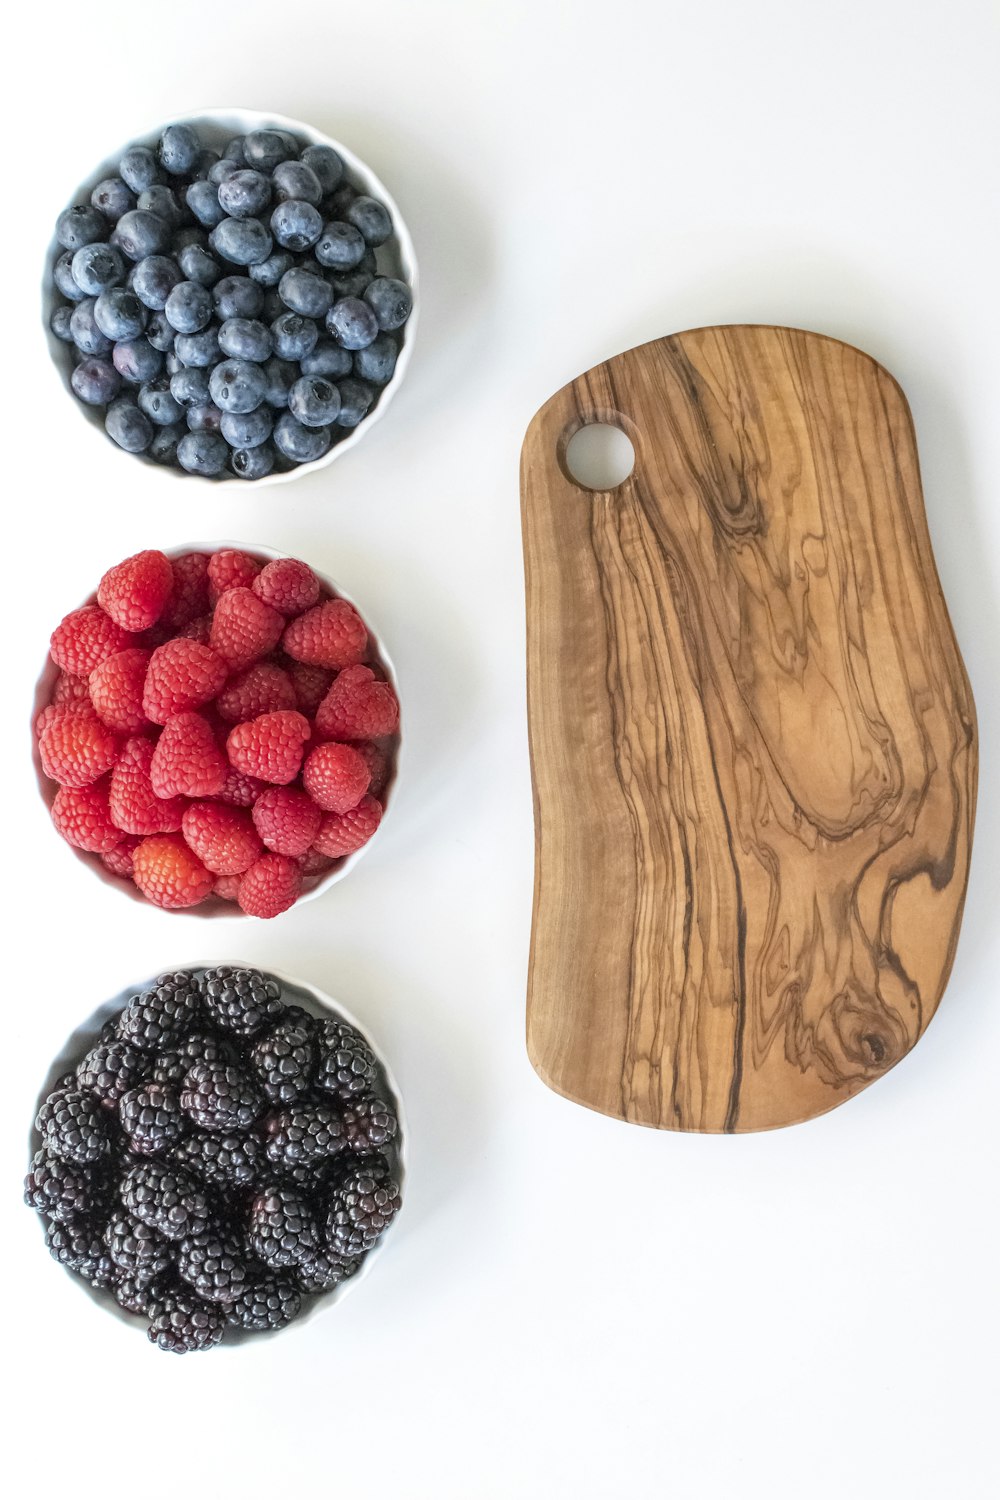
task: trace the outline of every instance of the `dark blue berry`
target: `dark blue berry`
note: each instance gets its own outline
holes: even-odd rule
[[[398,353],[398,346],[390,334],[382,333],[366,348],[354,353],[354,373],[363,380],[368,381],[375,385],[385,385],[392,378]]]
[[[242,163],[224,156],[209,169],[207,180],[217,187],[237,172],[242,169]]]
[[[91,405],[107,405],[117,394],[121,385],[120,377],[113,364],[106,360],[94,357],[89,357],[82,360],[73,370],[71,376],[71,387],[81,401]]]
[[[74,342],[81,352],[87,355],[99,355],[109,354],[114,342],[100,330],[94,318],[96,299],[89,298],[77,304],[72,313],[70,325]]]
[[[159,311],[164,309],[170,293],[183,279],[177,263],[170,257],[157,255],[145,258],[136,264],[131,275],[131,288],[147,308]]]
[[[190,407],[186,414],[186,423],[189,430],[193,432],[200,432],[205,431],[217,433],[221,430],[221,419],[223,414],[219,408],[210,401],[202,405]]]
[[[218,200],[224,214],[237,219],[259,218],[271,202],[271,185],[267,177],[252,169],[242,169],[228,176],[218,187]]]
[[[336,302],[327,315],[326,322],[327,330],[343,348],[353,351],[362,350],[374,341],[379,331],[375,312],[367,303],[357,298],[345,297]]]
[[[327,427],[310,428],[303,425],[288,411],[283,411],[279,417],[274,428],[273,441],[278,450],[295,463],[308,463],[320,458],[330,449],[331,435]]]
[[[270,443],[266,442],[252,448],[234,450],[230,457],[230,465],[234,473],[243,479],[254,480],[266,477],[274,468],[274,452]]]
[[[359,196],[358,191],[348,182],[342,181],[334,191],[324,200],[323,207],[327,218],[334,220],[343,220],[346,216],[347,210]]]
[[[77,250],[73,255],[72,274],[77,284],[86,295],[97,297],[105,290],[121,282],[125,275],[125,264],[121,253],[111,244],[93,243]]]
[[[392,235],[392,223],[390,215],[383,205],[365,194],[355,198],[348,207],[345,214],[346,221],[358,228],[369,246],[380,246]]]
[[[386,277],[376,277],[365,290],[364,299],[374,311],[380,331],[391,331],[402,327],[409,317],[412,307],[412,296],[406,283],[398,279]]]
[[[344,168],[342,159],[336,151],[330,146],[320,144],[307,146],[301,153],[301,161],[310,167],[318,179],[324,196],[331,193],[339,186],[343,176]]]
[[[152,442],[154,427],[130,397],[123,397],[113,402],[108,409],[104,425],[109,436],[122,448],[131,453],[144,452]]]
[[[141,384],[157,378],[164,369],[164,354],[153,347],[145,336],[139,336],[118,341],[112,352],[113,363],[124,380],[132,384]]]
[[[238,359],[228,359],[217,365],[212,371],[210,378],[210,389],[213,401],[221,410],[237,413],[244,413],[253,410],[264,398],[267,387],[267,379],[260,365]]]
[[[274,419],[272,409],[264,402],[248,413],[223,412],[220,431],[232,448],[253,448],[264,442],[271,434]]]
[[[59,243],[67,249],[75,251],[85,245],[108,238],[108,223],[92,204],[81,204],[68,208],[59,216],[56,226],[56,237]]]
[[[344,272],[332,272],[330,279],[335,295],[338,299],[348,297],[361,298],[376,273],[374,265],[369,266],[364,259],[361,264],[353,270]]]
[[[71,327],[72,306],[63,304],[55,308],[50,318],[49,327],[56,338],[63,342],[73,343],[73,335]]]
[[[138,195],[138,210],[153,213],[172,226],[178,225],[188,217],[172,188],[162,184],[155,184]]]
[[[205,368],[192,367],[183,369],[174,374],[170,380],[170,393],[182,408],[189,408],[206,404],[210,401],[209,376]]]
[[[65,249],[57,259],[53,268],[53,280],[57,289],[68,301],[77,302],[83,301],[86,295],[77,284],[73,276],[72,267],[75,251]]]
[[[162,309],[153,312],[150,317],[145,330],[145,336],[152,347],[164,353],[172,350],[175,342],[175,332],[166,319]]]
[[[339,426],[349,428],[357,426],[365,416],[373,403],[376,393],[370,384],[352,377],[348,377],[340,381],[338,387],[341,399],[341,406],[337,421]]]
[[[310,353],[304,356],[300,361],[301,371],[304,376],[331,376],[337,379],[350,375],[353,368],[353,361],[351,353],[329,338],[321,338]]]
[[[98,327],[107,337],[117,341],[134,337],[144,330],[148,317],[148,311],[135,294],[122,287],[113,287],[101,293],[97,298],[94,307],[94,319]]]
[[[182,364],[187,367],[205,368],[217,363],[220,357],[217,327],[213,324],[207,328],[194,334],[179,334],[175,336],[174,350]]]
[[[248,133],[243,139],[243,150],[246,162],[263,173],[270,174],[280,162],[295,156],[297,152],[296,145],[289,136],[282,132],[270,130],[259,130]]]
[[[157,427],[148,450],[150,457],[165,465],[175,465],[178,443],[185,433],[185,428],[178,424],[169,426]]]
[[[211,320],[214,310],[213,294],[203,285],[194,281],[182,281],[171,290],[164,308],[167,319],[178,333],[189,334],[200,332]]]
[[[265,400],[270,407],[279,408],[287,406],[289,393],[299,374],[299,367],[295,362],[278,357],[269,360],[264,367],[266,381]]]
[[[283,302],[292,311],[314,319],[322,319],[332,306],[333,294],[329,285],[321,276],[301,267],[292,267],[282,276],[278,289]]]
[[[177,461],[187,472],[212,477],[225,470],[230,450],[224,439],[216,432],[203,430],[185,434],[180,440],[177,447]]]
[[[250,277],[257,283],[266,287],[276,287],[285,273],[294,263],[294,258],[291,252],[280,249],[274,252],[264,261],[250,267],[249,272]]]
[[[184,411],[172,393],[169,380],[165,377],[161,377],[150,383],[143,384],[138,392],[137,401],[140,410],[157,426],[168,426],[183,421]]]
[[[171,225],[158,215],[147,210],[136,208],[123,215],[113,230],[112,242],[118,245],[130,260],[137,262],[149,256],[169,253],[171,241]]]
[[[209,287],[214,285],[222,275],[222,268],[217,260],[200,243],[191,243],[181,247],[177,254],[177,261],[185,278]]]
[[[271,236],[264,224],[254,218],[238,219],[230,217],[222,220],[211,232],[210,243],[212,249],[218,256],[235,264],[249,266],[267,259],[273,249]]]
[[[127,212],[136,207],[136,195],[120,177],[110,177],[99,183],[93,190],[91,196],[91,203],[109,223],[114,224]]]
[[[139,145],[130,147],[123,155],[119,164],[119,174],[129,188],[136,193],[143,191],[157,181],[159,174],[159,169],[153,152],[147,147]]]
[[[209,241],[209,230],[204,226],[192,222],[175,229],[173,237],[173,256],[178,259],[181,249],[191,245],[196,245],[207,250]]]
[[[243,318],[256,318],[262,310],[264,297],[263,292],[255,281],[245,276],[228,276],[217,282],[213,290],[213,297],[217,316],[222,320],[236,317]]]
[[[219,346],[224,354],[234,359],[260,363],[268,359],[273,351],[272,336],[266,325],[254,319],[235,317],[226,320],[218,331]]]
[[[272,322],[271,331],[275,353],[283,359],[299,360],[314,348],[319,336],[316,323],[294,312],[285,312]]]
[[[288,160],[277,165],[272,174],[272,179],[275,197],[279,202],[287,200],[300,200],[317,206],[324,194],[318,177],[308,164],[301,161]]]
[[[270,324],[287,311],[276,286],[266,288],[264,294],[264,301],[261,316],[262,320]]]
[[[275,241],[285,248],[296,252],[304,250],[317,242],[322,232],[323,222],[318,209],[310,203],[299,200],[287,200],[276,207],[271,215],[270,226]]]
[[[208,227],[214,227],[225,215],[225,211],[220,204],[217,189],[209,180],[196,180],[187,188],[185,199],[187,206],[200,223]]]
[[[166,127],[160,139],[158,149],[158,159],[164,170],[173,175],[182,175],[190,173],[201,149],[197,134],[192,127],[185,124],[177,124]]]
[[[341,221],[335,221],[325,224],[320,237],[316,244],[314,253],[320,264],[338,271],[348,271],[354,269],[363,259],[366,248],[364,238],[360,231],[352,225]]]
[[[164,368],[166,375],[170,378],[181,369],[184,368],[183,363],[172,347],[165,353],[164,360]]]
[[[223,159],[231,160],[242,166],[246,164],[246,158],[244,148],[244,136],[238,136],[229,141],[224,151]]]
[[[203,181],[208,179],[211,170],[221,159],[220,152],[211,148],[203,147],[199,151],[190,170],[190,175],[193,179]]]
[[[340,396],[337,386],[325,378],[317,376],[305,376],[296,381],[289,395],[288,407],[293,417],[302,424],[311,428],[325,427],[336,420],[340,410]]]

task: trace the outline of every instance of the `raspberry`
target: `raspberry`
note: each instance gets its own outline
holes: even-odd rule
[[[308,564],[288,557],[268,563],[252,582],[252,590],[264,603],[285,616],[294,616],[300,614],[317,603],[320,592],[320,581]]]
[[[333,674],[326,668],[290,661],[287,670],[296,694],[296,705],[301,712],[310,718],[314,717],[333,680]]]
[[[319,746],[310,752],[303,768],[303,786],[318,806],[327,812],[344,813],[358,805],[370,782],[370,772],[364,759],[357,750],[346,744],[328,743]]]
[[[77,703],[87,705],[91,702],[88,678],[61,671],[53,687],[50,703],[55,706]]]
[[[353,853],[367,842],[378,828],[382,815],[381,805],[372,797],[366,795],[355,808],[342,815],[332,813],[325,816],[313,845],[313,850],[318,854],[336,858]]]
[[[322,819],[322,811],[306,793],[297,788],[286,786],[279,786],[267,789],[255,802],[252,813],[253,823],[262,841],[271,852],[295,857],[304,854],[312,844]]]
[[[371,779],[368,791],[371,796],[380,797],[384,789],[388,778],[389,766],[388,758],[384,750],[380,747],[371,743],[359,743],[354,746],[365,760],[369,768]]]
[[[287,784],[294,780],[300,768],[305,743],[311,737],[310,725],[303,715],[292,709],[270,713],[236,726],[228,736],[227,751],[231,765],[237,770],[275,784]]]
[[[150,659],[144,688],[143,707],[147,717],[154,723],[164,724],[174,715],[195,709],[212,700],[224,685],[228,673],[224,659],[208,646],[179,637],[157,648]]]
[[[192,551],[171,561],[172,581],[171,591],[160,617],[160,624],[175,631],[189,624],[198,617],[205,614],[209,608],[208,568],[209,558],[207,554]]]
[[[338,674],[316,713],[315,724],[317,731],[326,738],[338,740],[371,739],[394,734],[399,724],[399,704],[390,683],[378,679],[369,667],[357,665],[345,669]]]
[[[212,618],[211,614],[205,614],[194,619],[186,624],[177,631],[177,638],[193,640],[203,645],[210,645]]]
[[[220,791],[225,782],[226,762],[207,720],[196,713],[190,712],[176,715],[166,722],[156,746],[149,766],[153,790],[159,798],[210,796]]]
[[[227,875],[217,877],[214,888],[214,894],[227,901],[238,902],[238,893],[241,877],[240,875]]]
[[[246,775],[229,766],[223,788],[217,795],[218,800],[228,805],[243,807],[251,807],[262,792],[266,789],[267,783],[252,776]]]
[[[134,883],[146,898],[158,906],[168,909],[185,908],[199,903],[211,893],[214,883],[212,876],[178,834],[165,834],[145,838],[134,852]]]
[[[127,741],[112,775],[110,794],[110,812],[115,825],[126,833],[143,836],[160,833],[171,833],[180,830],[184,804],[180,798],[161,799],[156,796],[151,782],[150,769],[155,747],[151,741],[140,736]]]
[[[207,570],[209,601],[213,606],[224,592],[236,587],[250,588],[262,565],[247,553],[234,549],[223,549],[210,556]]]
[[[300,895],[302,887],[302,874],[295,860],[278,854],[268,853],[261,856],[241,878],[238,894],[238,904],[246,914],[262,918],[272,918],[291,907]]]
[[[121,831],[114,826],[109,812],[109,785],[106,779],[92,785],[78,788],[60,787],[54,800],[51,811],[53,824],[60,835],[73,846],[91,852],[104,854],[115,848],[122,836]]]
[[[97,592],[98,603],[121,628],[133,632],[140,632],[153,626],[160,616],[173,589],[173,574],[170,562],[161,551],[147,550],[130,557],[108,570],[101,579]]]
[[[354,608],[344,600],[334,599],[318,605],[290,622],[285,629],[282,643],[287,654],[297,661],[338,670],[362,661],[367,649],[368,635],[366,627]]]
[[[303,875],[308,878],[315,877],[326,873],[336,864],[334,859],[317,851],[315,846],[299,858],[298,862]],[[324,815],[328,817],[335,817],[338,815]]]
[[[218,876],[233,876],[242,874],[261,854],[261,843],[249,813],[245,810],[209,802],[194,802],[187,807],[183,815],[182,830],[187,843],[209,871]]]
[[[53,633],[50,642],[51,657],[63,671],[85,677],[106,658],[132,644],[129,633],[116,624],[98,605],[87,605],[67,615]]]
[[[211,629],[210,644],[227,662],[231,670],[240,670],[272,651],[281,637],[284,626],[283,617],[265,604],[249,588],[238,587],[227,590],[220,598],[214,612]]]
[[[94,783],[115,765],[119,754],[119,742],[92,710],[78,706],[51,708],[39,738],[39,752],[43,771],[46,776],[64,786],[81,787]]]
[[[234,724],[258,717],[263,714],[297,707],[296,693],[289,675],[278,666],[267,662],[261,662],[249,667],[229,682],[215,702],[216,711],[227,723]]]
[[[133,647],[110,656],[93,670],[89,683],[89,692],[95,711],[105,724],[121,733],[132,734],[147,726],[148,722],[142,706],[144,684],[151,651]]]
[[[140,839],[133,835],[124,835],[118,834],[121,842],[102,856],[102,861],[111,874],[131,880],[133,875],[133,857],[135,849],[138,845]]]

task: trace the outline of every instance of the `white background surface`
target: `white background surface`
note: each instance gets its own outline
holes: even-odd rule
[[[1000,597],[995,10],[989,0],[712,3],[398,1],[211,6],[26,6],[6,70],[5,358],[8,513],[3,753],[6,1007],[2,1107],[6,1462],[14,1494],[284,1496],[301,1493],[428,1500],[612,1500],[629,1493],[699,1497],[980,1497],[994,1492],[997,1310],[997,1057]],[[520,438],[535,408],[569,378],[620,348],[694,324],[756,320],[797,324],[859,343],[900,378],[916,422],[937,562],[979,706],[982,778],[977,840],[964,929],[950,989],[927,1038],[887,1079],[821,1121],[768,1136],[720,1140],[643,1132],[570,1106],[539,1084],[521,1040],[532,870],[517,472]],[[31,1102],[49,1061],[79,1017],[135,976],[203,957],[271,962],[338,994],[370,1027],[396,1068],[411,1119],[412,1184],[393,1242],[369,1281],[327,1318],[232,1353],[172,1360],[102,1313],[49,1260],[19,1194]],[[45,375],[34,288],[40,250],[66,194],[111,145],[161,118],[215,104],[243,104],[307,119],[349,143],[384,177],[407,216],[423,267],[424,315],[410,375],[384,425],[331,470],[277,491],[148,484],[145,469],[113,454],[74,470],[75,414],[50,378],[37,398],[21,373]],[[271,924],[215,922],[140,909],[103,888],[54,840],[32,785],[24,718],[50,629],[111,563],[141,547],[227,535],[301,554],[340,579],[379,623],[403,682],[410,773],[379,846],[342,887]]]

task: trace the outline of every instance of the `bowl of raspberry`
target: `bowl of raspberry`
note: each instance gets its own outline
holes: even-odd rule
[[[398,1090],[386,1063],[356,1020],[312,984],[231,963],[192,965],[130,987],[100,1008],[76,1030],[54,1062],[38,1101],[23,1199],[40,1215],[49,1253],[99,1305],[166,1352],[185,1353],[245,1343],[328,1309],[368,1274],[403,1203],[406,1134]]]
[[[407,369],[417,322],[417,267],[412,241],[394,200],[373,172],[346,147],[299,121],[250,111],[214,110],[158,127],[111,154],[81,185],[57,220],[43,282],[43,318],[55,367],[89,427],[112,445],[172,474],[225,482],[287,479],[323,466],[355,445],[386,410]]]
[[[302,561],[264,549],[215,544],[165,552],[147,549],[107,570],[91,598],[57,624],[35,695],[33,751],[39,786],[55,830],[99,878],[137,900],[202,916],[274,917],[344,878],[375,837],[395,787],[400,749],[399,700],[391,662],[352,600]]]

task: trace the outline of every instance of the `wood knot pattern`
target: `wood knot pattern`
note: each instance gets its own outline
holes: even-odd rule
[[[937,577],[924,511],[912,419],[900,387],[874,360],[848,345],[800,330],[741,326],[701,329],[656,341],[598,366],[554,396],[534,418],[523,444],[521,482],[528,635],[528,711],[536,828],[536,874],[528,994],[528,1051],[543,1080],[573,1100],[626,1120],[678,1130],[747,1131],[795,1123],[831,1109],[886,1072],[916,1043],[937,1007],[954,959],[970,858],[977,766],[974,706]],[[637,450],[633,474],[613,492],[583,491],[565,469],[565,444],[582,424],[611,419],[626,428]]]

